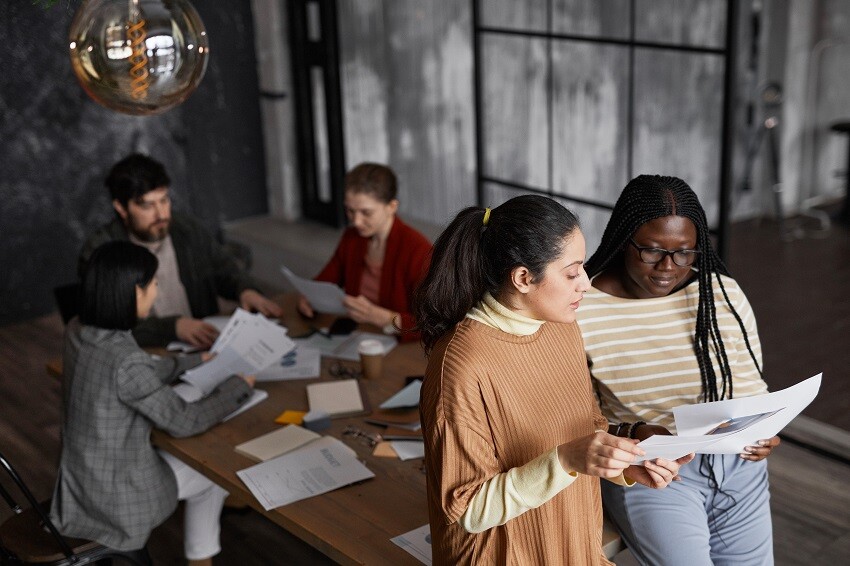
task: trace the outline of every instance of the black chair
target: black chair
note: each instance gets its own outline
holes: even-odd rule
[[[6,471],[31,506],[26,509],[22,509],[0,482],[0,494],[15,514],[0,525],[0,564],[10,566],[38,564],[51,566],[84,565],[114,558],[120,558],[136,566],[151,566],[152,563],[146,549],[130,551],[120,551],[108,548],[94,541],[64,537],[60,534],[45,511],[50,508],[50,501],[38,503],[27,486],[5,457],[0,452],[0,467]]]
[[[74,283],[60,286],[54,288],[54,295],[63,323],[67,324],[71,319],[79,314],[81,299],[81,285],[78,281]]]

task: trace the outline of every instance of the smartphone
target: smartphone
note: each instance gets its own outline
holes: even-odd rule
[[[410,375],[412,376],[407,376],[405,379],[405,385],[408,385],[413,381],[417,380],[424,381],[424,375]]]
[[[330,335],[348,335],[356,329],[357,323],[351,318],[342,317],[334,320],[328,331]]]

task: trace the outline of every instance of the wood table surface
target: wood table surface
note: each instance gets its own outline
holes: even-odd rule
[[[244,413],[197,436],[183,439],[174,438],[161,431],[154,431],[153,441],[158,446],[179,458],[279,525],[341,564],[420,564],[417,560],[392,542],[391,538],[428,523],[425,489],[425,474],[420,470],[422,459],[404,460],[372,456],[370,446],[342,434],[347,425],[354,425],[366,432],[380,433],[381,428],[365,423],[362,416],[333,419],[331,427],[320,433],[338,438],[357,452],[358,457],[375,474],[374,478],[271,510],[265,511],[235,473],[256,463],[235,452],[234,446],[281,427],[273,420],[285,410],[308,410],[305,385],[331,379],[328,369],[336,360],[322,357],[322,378],[258,383],[256,387],[269,392],[269,398]],[[384,359],[381,378],[373,380],[360,379],[367,402],[374,408],[405,386],[405,376],[424,374],[426,359],[419,343],[404,343],[397,346]],[[314,322],[305,321],[295,314],[292,296],[279,297],[287,312],[283,321],[294,336],[315,325],[325,326],[330,319],[320,317]],[[341,362],[353,366],[360,366],[355,362]]]

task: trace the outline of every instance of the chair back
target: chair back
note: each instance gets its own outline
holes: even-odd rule
[[[0,466],[12,480],[20,492],[26,499],[30,507],[38,516],[40,523],[48,531],[58,547],[67,558],[72,558],[74,553],[66,541],[60,534],[42,507],[35,498],[23,479],[17,472],[1,452],[0,454]],[[3,487],[2,481],[0,483],[0,494],[16,515],[22,514],[23,510],[7,489]]]
[[[55,287],[53,291],[57,306],[63,321],[66,324],[74,317],[78,315],[80,311],[81,301],[81,292],[82,290],[80,282],[75,282],[70,284]]]

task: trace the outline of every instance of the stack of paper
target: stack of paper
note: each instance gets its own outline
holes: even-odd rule
[[[257,461],[266,461],[300,447],[320,438],[319,434],[296,425],[289,425],[238,445],[233,449],[238,453]]]
[[[286,334],[286,329],[270,321],[260,314],[252,314],[238,308],[210,350],[218,355],[211,360],[184,373],[182,379],[200,391],[202,396],[208,395],[227,377],[234,374],[254,375],[260,372],[280,360],[285,353],[293,349],[295,345]]]
[[[267,511],[302,499],[321,494],[357,482],[374,477],[373,473],[358,460],[355,452],[340,441],[331,437],[323,437],[290,452],[243,470],[237,471],[237,475]]]

